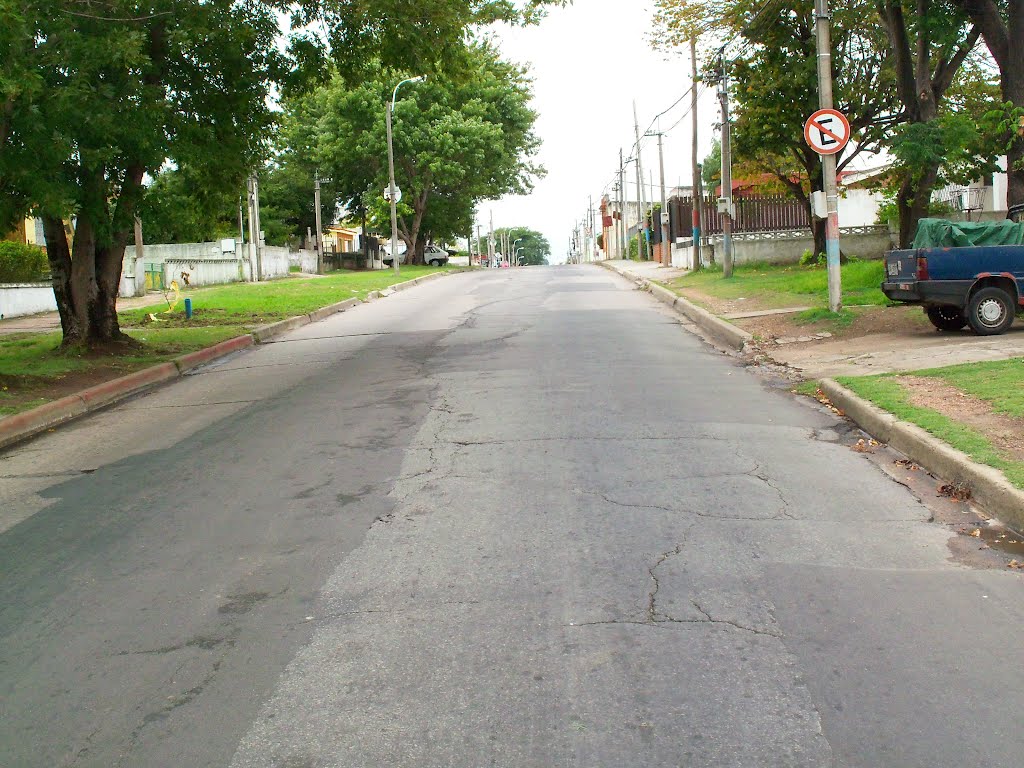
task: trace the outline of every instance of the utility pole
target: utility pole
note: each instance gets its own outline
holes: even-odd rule
[[[493,210],[490,213],[490,226],[488,244],[488,251],[489,265],[491,268],[495,267],[495,248],[494,237],[493,214]]]
[[[620,147],[619,191],[620,201],[620,224],[619,259],[626,259],[628,256],[627,248],[628,228],[626,221],[626,204],[625,199],[627,196],[625,186],[625,175],[623,151]]]
[[[690,43],[692,84],[691,89],[692,143],[692,204],[693,262],[692,268],[695,272],[701,269],[701,234],[702,206],[701,171],[698,154],[698,123],[697,119],[698,95],[697,89],[698,77],[696,50],[696,38],[691,38]]]
[[[829,307],[832,312],[840,312],[842,305],[838,209],[838,198],[836,154],[822,155],[823,170],[827,210],[826,239],[826,258],[828,278]],[[824,110],[833,108],[830,29],[829,22],[828,0],[815,0],[817,50],[818,54],[817,60],[819,84],[819,107]]]
[[[482,257],[481,246],[481,227],[478,223],[476,226],[477,237],[476,238],[476,249],[478,257],[478,261]]]
[[[239,239],[238,245],[236,248],[236,255],[241,258],[241,247],[245,244],[244,231],[244,224],[242,195],[239,196],[238,213]]]
[[[250,272],[255,269],[256,282],[262,282],[262,262],[259,205],[259,192],[258,177],[253,173],[248,179],[249,217],[250,233]]]
[[[595,223],[593,203],[593,199],[592,195],[588,195],[588,218],[591,242],[591,248],[590,253],[591,257],[591,261],[597,261],[597,256]]]
[[[317,172],[315,172],[314,181],[314,194],[315,216],[316,238],[315,243],[317,258],[317,274],[324,274],[323,244],[321,213],[321,209],[320,184],[321,180]]]
[[[639,209],[638,212],[638,236],[645,231],[645,196],[643,186],[640,137],[636,103],[634,99],[633,105],[636,142],[636,165]],[[642,249],[644,244],[644,238],[638,238],[638,257],[642,259],[649,255]]]
[[[731,134],[727,63],[723,51],[720,55],[719,95],[722,112],[722,145],[721,149],[722,169],[722,193],[719,199],[719,211],[722,215],[723,233],[723,277],[730,278],[733,272],[733,250],[732,237],[733,209],[731,161]]]
[[[657,133],[658,141],[659,160],[660,170],[661,200],[661,211],[660,215],[661,221],[661,261],[663,265],[671,266],[672,262],[671,253],[672,250],[670,241],[669,224],[669,219],[665,178],[665,171],[663,151],[663,133]]]

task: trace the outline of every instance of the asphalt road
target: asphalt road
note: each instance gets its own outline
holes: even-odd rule
[[[839,420],[775,389],[693,335],[650,297],[598,267],[558,267],[457,274],[355,309],[199,371],[182,381],[0,454],[0,766],[175,766],[405,768],[696,766],[1019,766],[1024,749],[1024,673],[1021,668],[1022,576],[968,567],[952,557],[948,533],[912,495],[839,440]]]

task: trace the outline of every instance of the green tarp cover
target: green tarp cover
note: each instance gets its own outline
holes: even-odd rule
[[[1015,223],[1009,220],[982,222],[955,222],[943,219],[925,218],[920,220],[913,244],[913,248],[1015,245],[1024,244],[1024,223]]]

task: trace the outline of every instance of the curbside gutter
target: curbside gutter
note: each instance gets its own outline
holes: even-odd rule
[[[355,297],[319,309],[304,315],[299,315],[255,329],[252,333],[239,336],[113,380],[107,381],[63,398],[11,416],[0,418],[0,449],[16,443],[147,390],[172,381],[199,366],[253,346],[266,343],[287,332],[345,311],[364,302]],[[403,290],[425,281],[469,270],[461,269],[429,274],[392,286],[392,290]],[[380,298],[385,294],[375,291],[367,295],[367,302]]]
[[[752,335],[732,324],[727,322],[660,285],[621,268],[604,262],[595,262],[600,265],[631,281],[639,283],[657,299],[688,319],[717,342],[735,350],[742,350],[745,344],[753,340]]]
[[[940,440],[916,425],[903,421],[862,398],[832,379],[823,379],[820,383],[821,392],[841,411],[869,434],[904,454],[933,474],[953,482],[964,482],[970,486],[972,497],[985,511],[1018,530],[1024,530],[1024,491],[1016,488],[999,470],[974,462],[970,457]]]

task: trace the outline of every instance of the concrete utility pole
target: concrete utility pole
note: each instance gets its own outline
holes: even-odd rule
[[[730,278],[733,272],[733,246],[732,242],[733,206],[731,162],[731,133],[727,62],[723,52],[720,56],[720,69],[719,94],[722,112],[722,144],[721,148],[722,170],[722,194],[719,200],[719,210],[722,215],[723,233],[723,277]]]
[[[250,269],[255,265],[256,280],[260,283],[263,279],[262,266],[262,242],[260,226],[259,197],[259,190],[258,177],[254,174],[249,177],[248,184],[249,199],[250,247],[251,258]]]
[[[665,171],[663,149],[663,133],[657,133],[658,141],[659,160],[660,170],[661,202],[661,247],[662,264],[671,266],[672,261],[671,254],[672,249],[670,241],[669,222],[665,176]]]
[[[840,312],[842,305],[838,208],[837,163],[835,154],[822,155],[827,212],[826,237],[826,254],[828,281],[829,307],[832,312]],[[818,54],[819,104],[820,109],[833,109],[830,30],[829,21],[828,0],[815,0],[817,50]]]
[[[241,247],[245,244],[244,229],[243,202],[243,196],[239,195],[238,214],[239,238],[238,244],[236,247],[236,253],[237,257],[241,258]]]
[[[696,50],[696,38],[691,38],[690,43],[692,84],[691,91],[692,143],[691,161],[692,169],[692,217],[693,239],[693,269],[697,272],[701,267],[701,219],[702,205],[701,182],[701,168],[698,155],[698,95],[697,91],[698,77]]]
[[[315,216],[316,238],[315,243],[317,258],[317,274],[324,274],[323,245],[321,211],[320,184],[321,180],[317,172],[315,172],[314,181],[314,194]]]
[[[477,237],[476,235],[476,249],[478,260],[482,257],[481,246],[481,227],[478,223],[476,226]]]
[[[391,224],[391,257],[393,262],[394,276],[398,276],[400,272],[399,257],[397,246],[398,235],[397,230],[397,201],[398,192],[395,179],[392,122],[392,117],[398,91],[402,84],[419,82],[425,79],[425,75],[406,79],[401,81],[395,86],[392,97],[386,109],[386,126],[389,172],[389,189]],[[413,254],[409,254],[411,260]]]
[[[490,226],[488,244],[488,253],[489,265],[492,269],[496,266],[495,261],[495,248],[494,235],[493,214],[493,210],[490,213]]]
[[[639,209],[638,214],[638,236],[645,231],[645,214],[646,208],[642,174],[641,147],[636,103],[634,99],[633,105],[636,142],[636,165]],[[650,257],[644,250],[645,238],[638,237],[638,257],[641,258]]]
[[[619,254],[619,259],[626,259],[628,256],[628,230],[626,209],[628,204],[626,201],[627,195],[625,185],[625,172],[623,151],[620,147],[619,191],[620,201],[620,229]]]

